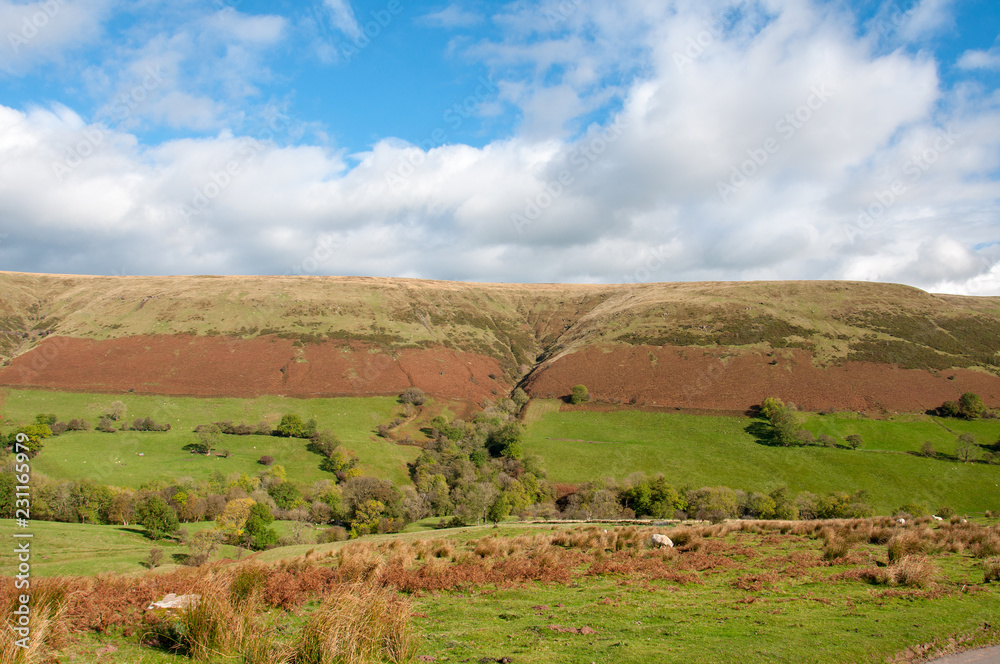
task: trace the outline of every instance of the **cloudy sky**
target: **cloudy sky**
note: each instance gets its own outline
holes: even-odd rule
[[[1000,295],[1000,14],[994,0],[811,1],[519,0],[514,2],[379,0],[45,0],[0,0],[0,270],[89,274],[336,274],[517,282],[609,282],[753,279],[852,279],[901,282],[940,292]]]

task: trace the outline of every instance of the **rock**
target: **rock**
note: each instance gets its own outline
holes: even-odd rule
[[[182,595],[178,596],[172,592],[160,600],[149,605],[145,610],[168,614],[195,608],[200,600],[201,595],[197,594]]]

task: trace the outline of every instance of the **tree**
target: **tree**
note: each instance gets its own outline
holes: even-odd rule
[[[27,455],[31,458],[35,457],[41,450],[44,446],[41,441],[52,436],[52,432],[48,425],[42,424],[34,424],[20,427],[10,434],[7,440],[6,445],[10,448],[24,452],[26,448]],[[15,446],[17,444],[21,445],[19,447]]]
[[[274,501],[278,508],[287,510],[296,507],[301,504],[302,500],[301,492],[294,483],[286,481],[273,483],[267,488],[267,492]]]
[[[586,386],[581,384],[573,387],[570,398],[570,404],[579,404],[590,400],[589,392]]]
[[[936,458],[937,453],[931,441],[925,441],[921,449],[921,455],[930,458]]]
[[[162,539],[178,530],[179,520],[176,511],[161,496],[154,494],[141,503],[137,511],[137,523],[145,528],[149,537],[154,540]]]
[[[518,387],[512,392],[511,398],[519,410],[525,406],[530,399],[526,392],[522,388]]]
[[[511,514],[512,507],[506,494],[502,494],[493,502],[488,511],[487,517],[492,523],[496,524],[505,519]]]
[[[276,429],[275,434],[281,437],[291,437],[300,438],[304,436],[305,430],[305,426],[300,416],[296,414],[286,414],[281,419]]]
[[[115,421],[119,421],[123,419],[127,411],[127,407],[123,402],[116,400],[109,405],[106,414],[107,417]]]
[[[773,420],[775,413],[784,409],[785,405],[783,401],[777,397],[772,396],[765,398],[760,407],[760,412],[761,416],[769,420]]]
[[[245,532],[249,542],[249,548],[256,550],[262,550],[277,543],[279,535],[269,526],[273,523],[274,518],[266,506],[260,503],[256,503],[250,509],[245,525]]]
[[[971,433],[963,433],[958,438],[956,449],[956,457],[966,463],[971,460],[975,460],[978,455],[978,446],[976,445],[975,438]]]
[[[46,425],[51,427],[57,420],[57,416],[54,414],[36,414],[35,419],[36,424]]]
[[[420,388],[414,387],[409,387],[399,397],[400,402],[404,404],[410,404],[414,406],[422,406],[426,401],[426,395]]]
[[[845,439],[848,444],[852,450],[856,450],[862,445],[863,441],[862,437],[858,434],[849,434]]]
[[[965,392],[960,398],[958,402],[959,412],[961,416],[967,419],[973,419],[978,417],[986,410],[985,405],[979,395],[972,392]]]
[[[243,498],[229,501],[222,513],[216,519],[219,530],[232,541],[239,541],[245,530],[245,526],[250,514],[251,507],[257,502],[250,498]]]
[[[221,443],[222,437],[220,428],[216,424],[200,425],[195,431],[196,442],[184,448],[189,449],[194,452],[206,455],[211,454],[212,450]]]

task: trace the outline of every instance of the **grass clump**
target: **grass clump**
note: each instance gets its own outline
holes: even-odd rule
[[[304,629],[295,646],[294,661],[299,664],[355,664],[404,662],[411,659],[416,649],[416,641],[411,625],[411,612],[409,603],[399,598],[391,590],[360,586],[341,586],[329,595]]]
[[[984,575],[984,582],[988,583],[996,581],[1000,581],[1000,556],[995,556],[983,561]]]

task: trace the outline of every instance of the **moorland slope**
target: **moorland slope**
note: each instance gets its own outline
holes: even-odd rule
[[[413,385],[442,397],[475,401],[507,393],[518,383],[535,397],[566,396],[574,384],[585,383],[596,400],[693,409],[744,410],[772,393],[810,410],[920,411],[972,389],[992,407],[1000,405],[1000,299],[936,295],[901,285],[852,282],[722,282],[615,285],[489,284],[349,277],[118,277],[41,275],[0,272],[0,385],[86,391],[241,397],[274,394],[299,397],[392,394]]]

